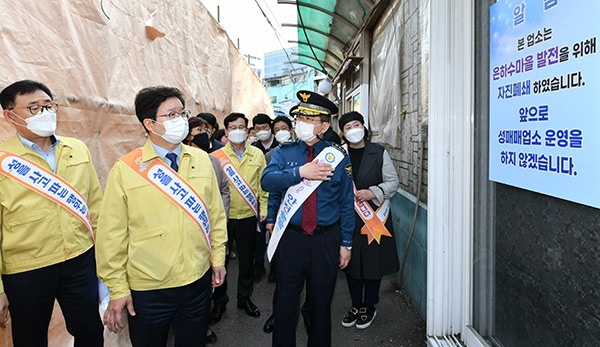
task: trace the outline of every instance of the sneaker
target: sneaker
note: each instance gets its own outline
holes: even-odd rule
[[[368,306],[366,307],[361,307],[359,311],[358,318],[356,322],[356,328],[359,329],[365,329],[369,327],[375,318],[377,314],[377,311],[374,306]]]
[[[352,327],[357,321],[357,316],[359,312],[358,308],[354,306],[352,306],[348,311],[348,312],[344,314],[342,321],[342,326],[347,327],[345,328]]]

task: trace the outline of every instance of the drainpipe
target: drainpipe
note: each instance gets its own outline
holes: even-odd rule
[[[406,263],[407,256],[416,225],[418,214],[422,189],[423,163],[424,144],[427,140],[428,122],[427,118],[421,122],[419,134],[417,136],[418,145],[417,180],[418,183],[417,188],[416,200],[412,223],[402,260],[400,270],[400,286],[402,289],[403,283],[403,274]]]

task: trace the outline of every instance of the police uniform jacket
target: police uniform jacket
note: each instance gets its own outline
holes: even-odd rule
[[[369,245],[367,236],[361,234],[361,229],[364,225],[363,220],[356,214],[353,242],[352,254],[349,264],[345,270],[347,274],[356,279],[363,279],[376,280],[387,274],[398,272],[399,264],[391,212],[391,210],[385,225],[392,237],[381,236],[379,245],[375,239]],[[368,189],[375,193],[376,198],[368,202],[375,212],[384,198],[390,198],[396,191],[398,187],[398,178],[388,153],[383,146],[365,140],[365,147],[359,170],[353,178],[357,190]]]
[[[81,255],[93,246],[93,238],[86,225],[65,208],[22,185],[11,178],[0,174],[0,214],[1,236],[1,260],[2,274],[14,274],[53,265]],[[93,228],[96,227],[102,196],[102,190],[88,149],[84,143],[76,139],[65,137],[56,137],[60,140],[55,149],[56,163],[56,174],[73,186],[85,198],[89,210]],[[52,171],[47,162],[30,148],[23,145],[16,134],[0,145],[0,150],[9,151]],[[4,292],[1,280],[0,282],[0,292]]]
[[[204,201],[210,220],[210,236],[212,252],[210,252],[200,228],[182,209],[169,200],[158,190],[126,164],[119,160],[114,165],[108,177],[100,214],[96,249],[98,274],[111,291],[110,298],[114,300],[130,294],[130,289],[142,291],[178,287],[192,283],[202,277],[211,266],[223,266],[225,262],[225,245],[227,240],[225,211],[214,169],[207,153],[199,149],[182,145],[178,174],[190,184]],[[146,162],[153,159],[162,160],[148,140],[142,149],[142,161]]]
[[[355,224],[353,203],[354,199],[350,161],[348,156],[344,155],[343,159],[338,165],[329,181],[323,181],[317,188],[317,223],[319,227],[328,226],[339,223],[342,237],[341,246],[352,246],[352,236]],[[301,182],[299,168],[307,162],[308,154],[307,144],[300,140],[285,142],[275,149],[271,161],[264,171],[261,182],[263,188],[269,192],[269,211],[267,217],[267,223],[275,223],[276,218],[282,196],[289,187]],[[300,226],[302,221],[302,214],[303,208],[302,205],[290,219],[290,224]],[[314,144],[314,154],[315,158],[323,149],[334,144],[322,140]],[[344,153],[343,148],[336,145]]]

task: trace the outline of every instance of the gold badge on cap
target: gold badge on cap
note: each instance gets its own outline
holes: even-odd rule
[[[312,95],[309,93],[299,93],[299,94],[303,101],[304,102],[306,103],[310,97]]]

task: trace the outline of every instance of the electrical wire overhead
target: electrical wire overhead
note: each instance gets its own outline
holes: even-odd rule
[[[286,56],[288,62],[294,74],[299,74],[294,67],[294,64],[291,59],[288,53],[288,49],[294,50],[290,48],[286,48],[284,42],[287,42],[287,40],[275,27],[261,6],[258,2],[258,0],[254,0],[257,6],[261,12],[263,16],[273,31],[280,45],[283,49]],[[265,2],[265,6],[274,18],[273,20],[281,29],[281,25],[277,21],[271,10]]]

